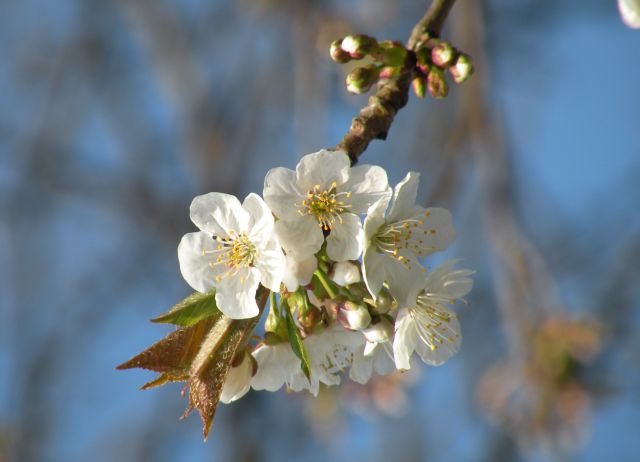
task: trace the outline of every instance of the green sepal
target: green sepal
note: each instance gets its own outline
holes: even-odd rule
[[[290,344],[295,354],[300,360],[301,369],[305,376],[310,380],[310,364],[309,357],[297,326],[295,323],[292,313],[287,301],[283,300],[283,304],[285,315],[286,313],[287,328]]]
[[[164,314],[152,320],[152,322],[159,323],[168,323],[184,327],[192,326],[201,320],[211,316],[221,317],[221,313],[217,307],[215,299],[215,290],[205,293],[195,292],[177,304]]]

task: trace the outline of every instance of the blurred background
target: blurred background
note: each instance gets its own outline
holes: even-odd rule
[[[143,392],[136,389],[154,375],[141,371],[116,372],[114,367],[168,333],[172,328],[147,322],[191,292],[179,273],[175,249],[182,235],[195,229],[187,217],[191,198],[205,192],[261,193],[264,175],[273,165],[293,168],[300,155],[337,144],[367,97],[347,95],[342,81],[349,68],[328,59],[328,43],[352,31],[403,41],[430,2],[371,0],[2,0],[0,8],[0,461],[405,461],[638,461],[640,413],[640,111],[640,33],[623,26],[614,0],[458,0],[442,35],[473,56],[478,73],[443,101],[411,99],[397,117],[386,142],[374,141],[361,161],[385,166],[394,185],[409,170],[422,172],[421,203],[451,208],[460,238],[442,258],[457,257],[477,272],[468,304],[459,306],[464,338],[462,351],[439,369],[416,364],[410,373],[372,381],[366,388],[352,383],[323,391],[316,400],[305,394],[251,392],[235,404],[219,407],[211,437],[204,445],[198,415],[178,421],[186,403],[177,384]]]

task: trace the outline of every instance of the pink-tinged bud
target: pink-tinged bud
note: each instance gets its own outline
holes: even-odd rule
[[[412,86],[413,90],[417,97],[421,99],[425,98],[426,90],[426,79],[423,75],[415,76],[412,82]]]
[[[371,322],[371,316],[368,310],[365,306],[348,301],[345,301],[339,305],[337,313],[337,320],[346,328],[352,330],[361,330],[369,326]]]
[[[433,63],[437,66],[442,68],[446,68],[450,66],[453,62],[456,57],[456,52],[454,48],[447,42],[441,42],[432,49],[431,54],[431,59]]]
[[[457,84],[463,83],[465,81],[472,75],[474,71],[473,66],[468,55],[461,53],[458,57],[453,65],[449,69],[450,73]]]
[[[373,58],[386,66],[397,67],[402,67],[405,63],[408,54],[407,50],[402,42],[386,40],[387,41],[380,42],[379,45],[373,54]]]
[[[369,65],[370,66],[360,67],[355,69],[347,75],[346,80],[347,90],[352,93],[357,94],[365,93],[378,81],[380,70],[377,66]]]
[[[333,267],[333,272],[331,278],[334,282],[341,286],[345,286],[357,283],[361,281],[360,271],[358,266],[350,262],[346,261],[336,263]]]
[[[339,63],[345,63],[351,61],[352,57],[348,52],[341,48],[341,40],[337,39],[339,40],[335,40],[331,43],[330,50],[330,55],[333,60]]]
[[[393,78],[399,76],[402,70],[402,68],[398,67],[394,67],[386,66],[388,67],[383,67],[379,74],[380,79],[388,79]]]
[[[303,313],[299,310],[298,320],[300,324],[305,330],[305,331],[310,332],[323,321],[323,312],[318,307],[312,306]]]
[[[355,59],[360,59],[376,50],[378,46],[376,39],[366,35],[359,34],[357,35],[350,35],[344,38],[341,43],[341,48],[348,53]]]
[[[437,68],[433,68],[430,72],[427,78],[427,87],[429,92],[431,96],[437,99],[441,99],[446,97],[448,93],[448,86],[445,80],[443,71]]]
[[[362,330],[362,334],[363,333],[367,341],[373,343],[377,343],[384,342],[390,340],[393,335],[394,330],[394,326],[392,322],[386,317],[381,317],[379,321],[373,324]]]

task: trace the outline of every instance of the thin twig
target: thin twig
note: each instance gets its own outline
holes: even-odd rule
[[[352,121],[350,128],[336,148],[349,154],[352,164],[356,163],[371,141],[375,139],[385,139],[397,112],[407,104],[410,84],[414,62],[412,56],[399,76],[390,79],[379,87],[375,95],[370,97],[367,104]],[[449,12],[456,0],[434,0],[426,13],[415,26],[407,43],[409,49],[413,51],[424,34],[438,35]]]

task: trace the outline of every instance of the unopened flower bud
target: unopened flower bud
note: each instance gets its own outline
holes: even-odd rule
[[[431,56],[432,62],[437,66],[442,68],[446,68],[450,66],[453,62],[456,56],[456,52],[454,48],[447,42],[441,42],[432,49]]]
[[[455,82],[459,84],[465,81],[472,75],[474,70],[472,64],[468,55],[461,53],[458,57],[453,65],[448,69],[453,78]]]
[[[342,40],[341,45],[342,50],[346,51],[353,59],[359,59],[373,52],[378,46],[377,41],[372,37],[365,35],[360,34],[356,35],[351,35],[347,36]]]
[[[378,80],[380,71],[378,67],[373,65],[362,67],[358,67],[348,74],[346,80],[347,90],[352,93],[359,94],[367,92]]]
[[[388,66],[387,67],[383,67],[379,74],[380,79],[388,79],[399,76],[402,71],[402,68],[398,67],[394,67]]]
[[[374,343],[378,343],[388,341],[392,337],[394,330],[394,326],[392,322],[386,317],[381,317],[379,321],[373,324],[362,330],[362,332],[368,342]]]
[[[427,78],[427,87],[429,92],[433,97],[437,99],[441,99],[447,96],[448,92],[448,86],[445,80],[443,71],[437,68],[432,68]]]
[[[352,58],[350,54],[341,47],[341,40],[337,39],[339,40],[335,40],[331,43],[330,50],[330,55],[333,60],[340,63],[345,63],[351,61]]]
[[[227,404],[237,400],[246,394],[249,389],[252,376],[254,372],[254,364],[249,353],[245,350],[235,358],[233,363],[227,374],[219,399],[223,403]]]
[[[333,273],[331,279],[336,283],[341,286],[345,286],[349,285],[354,284],[361,281],[360,271],[358,266],[348,261],[336,263],[333,268]]]
[[[396,67],[400,67],[404,65],[408,52],[404,45],[400,42],[387,40],[386,41],[380,42],[378,47],[373,54],[373,58],[387,66]]]
[[[309,309],[304,312],[299,311],[298,320],[300,324],[307,332],[311,332],[314,328],[322,322],[322,310],[314,306],[310,306]]]
[[[412,82],[412,86],[413,90],[417,97],[421,99],[425,98],[426,90],[426,79],[423,75],[415,76]]]
[[[345,328],[353,330],[362,330],[371,324],[371,316],[368,310],[365,306],[348,301],[345,301],[338,306],[337,319]]]
[[[385,288],[383,288],[376,297],[375,301],[375,305],[374,309],[377,314],[385,314],[392,310],[394,306],[394,300],[389,291]]]

